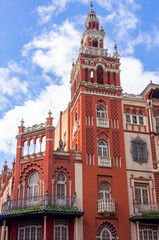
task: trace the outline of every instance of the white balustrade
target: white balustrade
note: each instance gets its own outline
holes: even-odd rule
[[[102,156],[98,156],[98,166],[101,167],[110,167],[111,168],[112,167],[111,158],[112,157]]]
[[[109,119],[105,118],[98,118],[97,116],[96,120],[97,124],[97,127],[108,128],[109,128]]]
[[[108,216],[108,215],[116,213],[115,212],[115,200],[111,199],[99,199],[98,201],[97,199],[98,205],[98,213],[100,213]]]

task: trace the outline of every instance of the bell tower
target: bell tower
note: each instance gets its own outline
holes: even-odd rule
[[[72,64],[72,68],[70,80],[71,88],[71,102],[69,106],[70,118],[70,146],[78,152],[82,152],[83,170],[83,209],[85,213],[83,220],[83,233],[84,239],[95,239],[98,235],[99,231],[101,231],[103,222],[112,229],[114,228],[114,236],[112,232],[112,237],[119,237],[119,239],[130,239],[129,222],[123,222],[122,217],[124,213],[123,219],[129,219],[127,186],[125,158],[123,136],[122,110],[121,103],[121,95],[122,89],[120,83],[120,60],[116,45],[115,43],[113,55],[108,54],[108,49],[104,49],[104,42],[105,32],[99,21],[91,3],[91,7],[85,22],[85,31],[83,34],[79,51],[79,55],[75,63]],[[103,195],[102,188],[109,189],[109,194]],[[111,210],[107,208],[110,202]],[[129,230],[125,234],[125,228]],[[121,191],[123,196],[121,199]]]

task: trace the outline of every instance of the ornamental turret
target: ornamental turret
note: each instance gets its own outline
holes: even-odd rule
[[[102,26],[101,26],[99,31],[99,27],[100,23],[96,15],[96,14],[92,9],[93,6],[91,2],[91,8],[87,18],[85,22],[85,25],[86,29],[83,35],[83,37],[81,41],[81,43],[83,46],[87,46],[94,47],[103,48],[103,41],[105,34],[105,33]]]

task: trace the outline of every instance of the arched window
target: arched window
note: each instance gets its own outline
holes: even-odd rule
[[[35,153],[39,153],[40,151],[40,139],[38,137],[36,140],[35,151]]]
[[[98,47],[98,43],[97,39],[94,39],[93,42],[93,47]]]
[[[24,142],[23,152],[23,156],[29,155],[28,154],[28,148],[27,141]]]
[[[105,118],[105,109],[101,106],[100,105],[97,109],[97,118]]]
[[[91,69],[91,81],[93,84],[93,77],[94,73],[93,69]]]
[[[108,85],[110,85],[110,71],[107,72],[108,81]]]
[[[60,172],[61,173],[58,173],[57,177],[57,181],[56,190],[58,203],[62,205],[64,203],[66,196],[66,182],[65,184],[66,180],[66,177],[64,173]]]
[[[99,84],[103,84],[103,70],[102,66],[98,66],[97,69],[97,83]]]
[[[130,110],[128,109],[126,109],[126,123],[131,123]]]
[[[39,194],[39,186],[38,184],[39,176],[37,172],[32,172],[34,173],[31,173],[28,179],[28,198],[33,198],[38,196]]]
[[[113,85],[116,86],[116,74],[117,73],[113,72]]]
[[[108,156],[108,150],[107,145],[105,141],[101,140],[98,144],[98,156]]]
[[[116,230],[113,225],[107,222],[103,223],[99,226],[97,233],[96,240],[115,240],[119,238],[117,238],[117,234]]]
[[[111,189],[109,184],[105,182],[101,182],[99,185],[98,190],[98,199],[111,199]]]
[[[137,114],[136,110],[133,110],[133,124],[137,124]]]
[[[44,152],[46,148],[46,138],[45,135],[42,139],[41,148],[41,152]]]
[[[33,154],[34,153],[34,149],[33,138],[30,142],[29,151],[29,155]]]

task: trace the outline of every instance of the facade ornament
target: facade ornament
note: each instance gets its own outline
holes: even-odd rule
[[[51,118],[52,113],[50,109],[48,113],[49,118]]]
[[[141,139],[139,135],[131,141],[131,153],[133,161],[138,162],[140,164],[144,163],[148,161],[148,154],[147,143],[142,139]]]
[[[24,125],[23,117],[21,121],[20,120],[21,126],[25,126]]]

